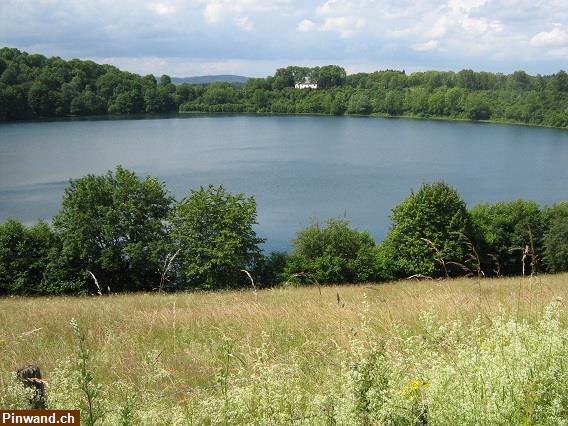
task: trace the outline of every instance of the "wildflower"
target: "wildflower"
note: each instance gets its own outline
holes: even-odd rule
[[[405,397],[407,397],[415,394],[422,390],[424,388],[428,386],[428,383],[425,382],[419,379],[415,378],[406,385],[400,390],[400,394]]]

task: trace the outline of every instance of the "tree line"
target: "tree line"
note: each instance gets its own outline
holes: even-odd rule
[[[549,75],[532,76],[523,71],[517,71],[509,75],[485,72],[477,72],[467,69],[456,72],[425,71],[407,74],[403,71],[389,70],[347,75],[344,69],[336,65],[309,68],[294,66],[278,69],[273,76],[248,80],[246,84],[214,83],[208,85],[172,84],[169,76],[144,76],[122,71],[113,66],[75,59],[68,61],[59,58],[21,52],[17,48],[0,48],[0,120],[7,120],[104,114],[121,114],[183,112],[299,113],[341,115],[345,114],[429,117],[442,117],[456,119],[501,121],[560,127],[568,127],[568,74],[564,71]],[[295,84],[306,81],[317,82],[319,89],[294,89]]]
[[[256,235],[256,203],[254,198],[228,192],[221,186],[200,187],[181,200],[175,200],[162,182],[152,177],[140,178],[133,172],[120,167],[103,175],[90,175],[70,181],[64,193],[61,209],[50,224],[41,221],[29,227],[12,218],[0,224],[0,295],[85,294],[149,291],[205,290],[250,287],[265,287],[288,283],[339,283],[376,282],[418,276],[423,277],[496,276],[568,271],[568,201],[542,208],[535,202],[522,200],[478,205],[469,210],[455,189],[442,182],[425,184],[392,210],[392,224],[385,240],[377,244],[369,233],[352,228],[346,219],[331,219],[324,223],[314,223],[296,234],[291,253],[275,252],[263,255],[261,247],[264,240]]]

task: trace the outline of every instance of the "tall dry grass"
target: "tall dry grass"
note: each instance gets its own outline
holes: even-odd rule
[[[97,382],[106,385],[122,383],[128,388],[154,392],[167,401],[177,405],[219,390],[220,378],[231,368],[238,368],[241,377],[254,373],[262,347],[262,361],[274,366],[287,366],[292,359],[302,373],[302,387],[315,389],[328,378],[338,374],[352,339],[361,329],[361,312],[365,309],[365,324],[377,338],[389,338],[403,327],[420,334],[422,325],[419,317],[425,312],[433,312],[441,322],[456,320],[468,325],[477,320],[488,325],[499,311],[520,319],[537,320],[552,301],[558,301],[561,307],[561,322],[567,322],[564,301],[568,301],[568,274],[521,278],[483,279],[461,279],[434,281],[408,281],[384,284],[303,287],[260,290],[167,294],[137,294],[96,297],[8,298],[0,299],[0,387],[8,387],[13,382],[9,373],[28,363],[39,364],[48,383],[60,366],[76,357],[76,339],[68,321],[76,319],[85,335],[85,345],[91,352],[89,364]],[[120,393],[111,393],[106,398],[120,398]]]

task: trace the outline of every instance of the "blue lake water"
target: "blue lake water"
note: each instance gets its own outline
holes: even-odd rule
[[[358,229],[367,229],[380,241],[388,231],[390,210],[424,182],[443,180],[456,187],[471,207],[474,203],[525,198],[548,204],[568,199],[568,131],[563,130],[479,123],[432,121],[362,117],[208,115],[178,115],[178,116],[125,119],[91,119],[0,124],[0,221],[12,216],[30,223],[40,218],[49,219],[58,211],[66,181],[91,173],[99,174],[120,164],[142,175],[153,175],[164,181],[175,196],[180,198],[201,185],[222,184],[230,190],[255,196],[258,204],[258,235],[267,239],[266,249],[288,249],[296,232],[313,221],[346,215]]]

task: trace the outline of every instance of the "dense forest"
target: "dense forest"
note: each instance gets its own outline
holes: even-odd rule
[[[203,187],[193,190],[183,199],[175,200],[162,182],[152,177],[141,178],[120,166],[104,175],[90,175],[70,181],[63,197],[61,209],[50,224],[42,222],[27,226],[12,218],[0,225],[0,294],[75,294],[163,290],[208,290],[244,287],[266,287],[284,283],[293,284],[377,282],[411,277],[430,277],[529,275],[539,272],[568,272],[568,201],[542,209],[536,202],[522,200],[478,205],[469,210],[455,189],[442,182],[424,184],[393,210],[391,227],[385,240],[377,244],[369,233],[352,228],[346,219],[331,219],[324,223],[314,223],[296,234],[291,253],[274,252],[266,255],[261,249],[263,241],[254,230],[257,215],[255,198],[227,192],[223,187]]]
[[[311,68],[293,66],[277,70],[274,76],[248,80],[245,84],[213,83],[208,85],[172,84],[170,77],[165,74],[158,79],[152,75],[142,76],[120,70],[113,66],[75,59],[68,61],[59,58],[21,52],[17,48],[0,48],[0,120],[8,120],[105,114],[120,114],[182,112],[218,112],[285,113],[292,114],[305,113],[339,115],[349,114],[426,117],[442,117],[456,119],[501,121],[560,127],[568,127],[568,75],[564,70],[552,75],[531,76],[521,70],[509,75],[468,70],[453,72],[430,71],[407,74],[403,71],[389,70],[348,75],[343,68],[333,65]],[[318,89],[296,89],[294,85],[306,81],[317,83]]]

